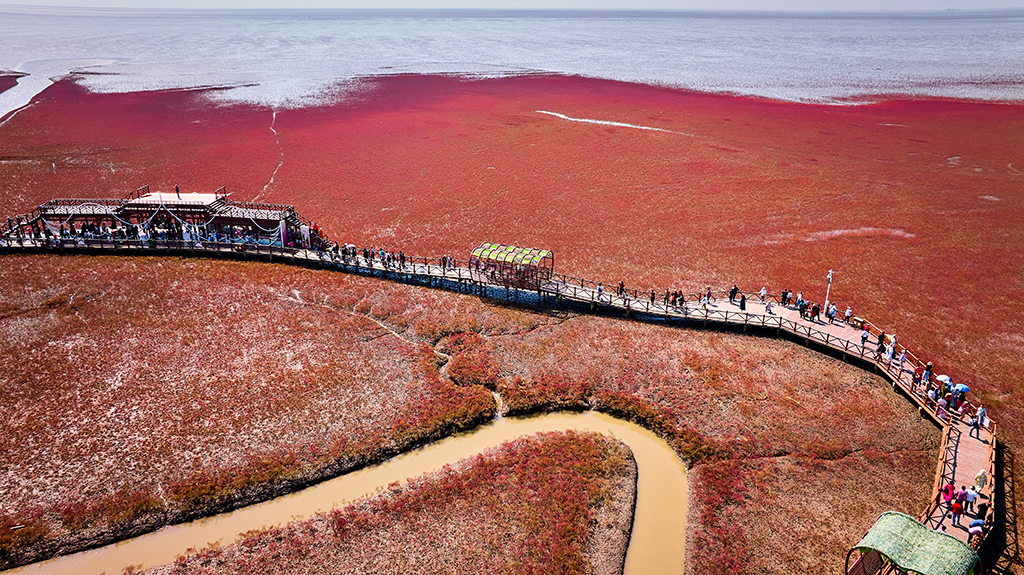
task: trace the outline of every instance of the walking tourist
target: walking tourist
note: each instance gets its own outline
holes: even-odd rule
[[[951,508],[952,518],[952,525],[960,526],[960,520],[963,513],[963,508],[962,504],[958,501],[954,501],[954,502]]]
[[[761,303],[764,303],[767,295],[767,291],[765,286],[763,286],[760,291],[759,293],[761,301]]]
[[[849,305],[846,309],[844,318],[844,322],[848,324],[849,324],[852,316],[852,309]]]
[[[971,420],[971,429],[969,433],[969,437],[976,437],[980,440],[980,429],[984,424],[984,419],[987,415],[987,410],[980,404],[974,416]]]
[[[973,485],[966,491],[965,506],[965,511],[973,512],[975,509],[975,503],[977,499],[978,494]]]
[[[740,300],[739,303],[739,307],[741,311],[746,311],[746,299],[745,294],[741,294]]]
[[[986,518],[987,512],[989,507],[989,503],[983,502],[979,503],[976,517],[983,520]]]
[[[955,493],[955,500],[961,504],[961,506],[964,506],[967,498],[967,491],[966,486],[961,486]]]
[[[729,300],[731,304],[735,304],[735,300],[737,295],[739,291],[738,286],[734,284],[734,286],[730,289],[729,294]]]

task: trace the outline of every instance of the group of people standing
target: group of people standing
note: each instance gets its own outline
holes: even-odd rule
[[[335,241],[329,250],[335,260],[340,258],[344,262],[355,261],[357,257],[361,257],[365,265],[369,266],[373,266],[375,260],[380,261],[383,266],[389,269],[400,266],[400,270],[406,268],[407,256],[401,251],[397,252],[389,251],[379,248],[362,248],[358,250],[356,246],[349,244],[341,246],[336,242]]]
[[[784,306],[791,306],[798,311],[801,319],[814,322],[822,321],[821,316],[823,312],[829,324],[833,324],[838,318],[839,311],[835,303],[830,303],[824,308],[817,303],[804,299],[801,291],[796,294],[791,290],[785,288],[779,296],[779,303]],[[728,292],[730,304],[739,305],[740,311],[746,311],[747,296],[739,290],[738,285],[734,285]],[[772,314],[773,301],[766,287],[762,286],[761,290],[757,293],[761,303],[765,305],[767,313]],[[852,308],[847,306],[843,319],[848,325],[852,317]],[[712,291],[708,288],[706,297],[710,300]]]

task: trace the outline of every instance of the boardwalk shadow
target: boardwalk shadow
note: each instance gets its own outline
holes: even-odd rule
[[[996,473],[993,496],[994,511],[995,515],[993,529],[980,550],[980,554],[987,573],[1002,575],[1024,572],[1024,563],[1020,556],[1016,518],[1017,504],[1015,485],[1015,462],[1013,454],[1001,444],[997,444]]]

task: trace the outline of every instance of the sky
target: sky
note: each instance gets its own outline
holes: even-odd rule
[[[0,10],[17,5],[169,9],[433,9],[491,9],[650,10],[689,10],[806,11],[830,11],[853,12],[888,11],[984,10],[1024,7],[1024,0],[736,0],[21,0],[15,3],[0,3]]]

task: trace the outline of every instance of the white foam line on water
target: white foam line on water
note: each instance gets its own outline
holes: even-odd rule
[[[280,158],[279,162],[273,171],[268,182],[267,182],[262,190],[252,201],[256,202],[266,193],[268,189],[274,182],[276,175],[283,164],[284,160],[283,147],[281,146],[279,133],[275,129],[277,110],[275,109],[272,113],[272,120],[270,125],[270,129],[275,136],[277,144],[279,148]]]
[[[558,113],[549,111],[537,110],[537,113],[545,114],[557,117],[568,121],[629,128],[643,130],[662,132],[688,136],[691,137],[697,137],[693,134],[675,131],[654,127],[638,125],[620,122],[582,118],[575,118]]]

